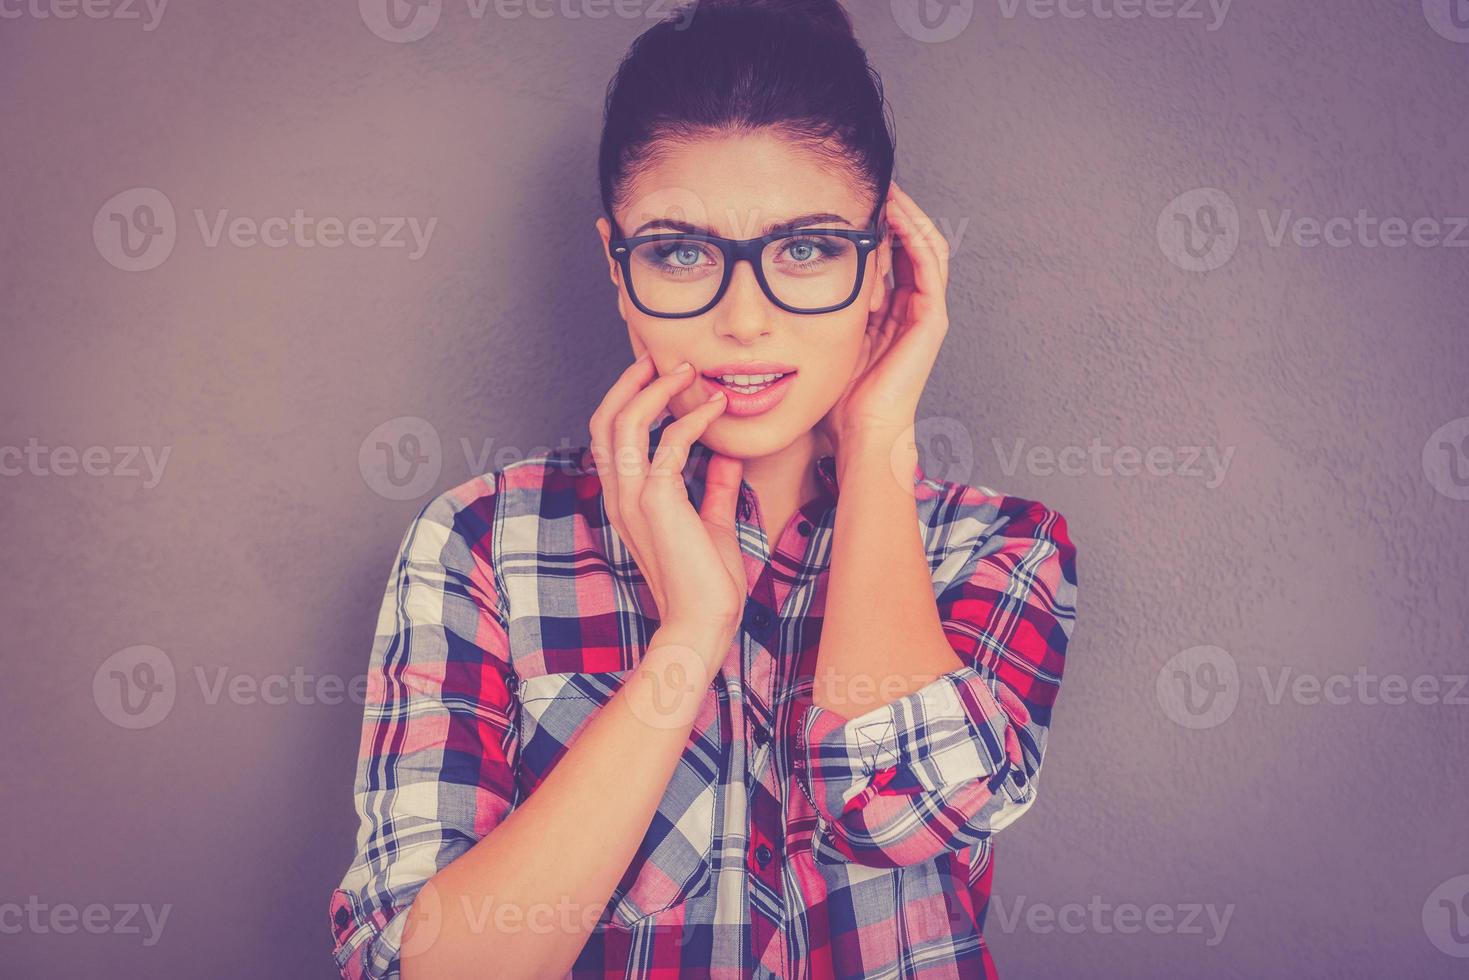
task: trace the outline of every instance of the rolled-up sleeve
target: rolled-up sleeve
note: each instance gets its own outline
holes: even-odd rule
[[[910,693],[849,720],[829,709],[809,704],[797,728],[796,766],[818,816],[814,850],[817,860],[846,861],[877,867],[909,866],[977,843],[1016,820],[1033,802],[1067,646],[1075,621],[1075,553],[1063,516],[1034,501],[1002,496],[957,575],[934,582],[944,633],[964,664]]]
[[[382,601],[368,671],[353,800],[359,820],[354,858],[332,896],[329,909],[336,964],[346,980],[399,977],[399,957],[408,910],[425,882],[478,841],[504,818],[513,804],[515,739],[513,673],[509,666],[507,629],[490,549],[496,494],[482,484],[476,492],[472,483],[436,497],[414,518],[404,537]]]

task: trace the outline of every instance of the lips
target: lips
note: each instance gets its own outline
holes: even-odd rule
[[[727,400],[723,415],[739,417],[757,415],[767,411],[779,404],[795,380],[796,374],[794,370],[770,370],[759,372],[743,368],[739,370],[723,370],[716,374],[704,372],[702,382],[711,396],[716,391],[726,392]],[[721,378],[721,374],[726,377],[733,375],[737,379],[751,380],[752,384],[740,384],[738,380],[728,381]],[[765,380],[771,374],[781,375],[773,380]]]

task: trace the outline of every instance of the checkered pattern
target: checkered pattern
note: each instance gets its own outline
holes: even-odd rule
[[[990,892],[992,836],[1031,806],[1075,614],[1075,554],[1063,516],[1035,502],[929,477],[915,467],[914,489],[944,633],[965,664],[912,693],[850,720],[811,703],[811,685],[826,594],[837,491],[833,459],[818,461],[822,492],[780,529],[764,528],[753,491],[742,486],[737,525],[750,585],[744,624],[709,692],[650,828],[570,974],[587,978],[970,978],[996,975],[982,932]],[[423,883],[487,834],[544,779],[595,712],[614,694],[657,630],[656,604],[632,557],[608,522],[589,451],[582,447],[512,464],[440,495],[419,513],[406,532],[383,600],[372,651],[355,786],[359,825],[354,858],[329,903],[335,958],[344,978],[395,978],[406,912]],[[693,503],[701,502],[708,449],[696,442],[683,472]],[[665,411],[652,430],[650,453],[673,416]]]

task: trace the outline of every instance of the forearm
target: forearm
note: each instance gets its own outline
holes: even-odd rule
[[[829,579],[813,689],[813,703],[850,718],[908,694],[963,664],[944,636],[918,520],[917,506],[910,477],[917,459],[910,433],[873,435],[843,446],[838,454],[838,494]]]
[[[683,629],[669,623],[655,633],[643,662],[629,675],[622,687],[593,717],[544,781],[499,825],[425,884],[409,915],[401,964],[404,980],[483,977],[488,963],[497,977],[561,976],[568,972],[642,840],[688,740],[694,716],[732,635],[708,629]],[[502,908],[515,913],[498,919],[520,927],[502,930],[494,925]],[[684,694],[675,706],[668,700],[671,690]]]

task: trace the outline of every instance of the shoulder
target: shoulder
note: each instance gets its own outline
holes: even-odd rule
[[[431,552],[446,564],[453,558],[460,567],[494,565],[497,571],[504,555],[518,558],[567,552],[588,545],[590,530],[603,524],[600,485],[587,446],[554,450],[499,466],[438,493],[423,506],[410,523],[404,542],[405,554],[426,556]]]
[[[962,557],[968,567],[987,559],[1010,554],[1032,566],[1047,565],[1057,580],[1056,585],[1075,585],[1076,550],[1067,520],[1060,511],[1040,501],[1006,493],[983,485],[924,478],[915,484],[920,513],[932,551]]]
[[[444,525],[466,533],[487,532],[495,521],[526,514],[555,515],[578,500],[594,498],[601,490],[590,461],[590,454],[585,446],[554,450],[493,468],[439,493],[428,501],[415,516],[414,523],[429,522]]]

